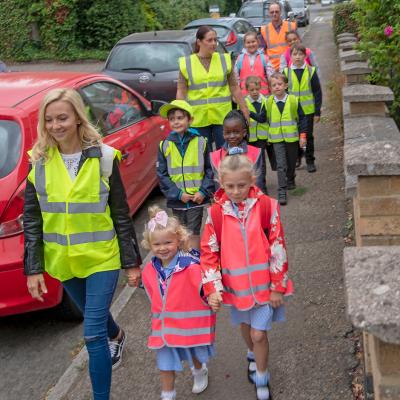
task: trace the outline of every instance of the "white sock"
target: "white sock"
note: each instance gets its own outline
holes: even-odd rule
[[[255,357],[254,352],[248,349],[247,352],[247,357],[252,360],[255,360]]]
[[[176,396],[176,391],[174,390],[172,391],[162,391],[161,394],[161,399],[164,400],[174,400]]]
[[[192,369],[192,373],[194,376],[202,374],[203,372],[207,367],[208,366],[204,363],[203,363],[201,368],[200,369],[196,369],[194,366]]]
[[[257,369],[256,370],[256,378],[255,376],[256,386],[258,381],[259,382],[263,385],[266,380],[268,383],[269,378],[269,375],[267,370],[263,372],[262,372]]]

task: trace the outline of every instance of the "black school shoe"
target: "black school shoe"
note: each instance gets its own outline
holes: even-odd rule
[[[317,171],[316,167],[314,163],[307,163],[307,170],[309,173],[313,173]]]
[[[109,340],[109,347],[112,363],[112,369],[116,369],[120,364],[122,360],[122,354],[126,340],[126,336],[125,332],[121,329],[122,333],[121,339],[117,340]]]
[[[287,196],[286,192],[284,193],[279,193],[278,196],[278,201],[281,206],[283,206],[287,204]]]

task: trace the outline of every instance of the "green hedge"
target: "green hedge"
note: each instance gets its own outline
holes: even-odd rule
[[[19,61],[25,61],[43,59],[73,60],[84,57],[99,57],[103,59],[105,55],[118,40],[131,33],[158,29],[179,29],[192,20],[208,16],[208,10],[209,4],[219,4],[222,15],[226,15],[237,10],[242,0],[107,0],[0,0],[0,59]],[[36,27],[37,39],[32,34],[32,26]]]
[[[345,3],[339,4],[334,7],[333,22],[333,26],[335,37],[339,34],[344,32],[348,32],[356,34],[358,33],[358,25],[355,19],[355,12],[358,8],[354,2]]]

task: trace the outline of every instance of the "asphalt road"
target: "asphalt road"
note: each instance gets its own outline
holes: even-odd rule
[[[47,392],[57,381],[69,365],[73,357],[82,345],[82,324],[60,321],[54,311],[45,311],[4,318],[0,319],[0,364],[1,368],[0,381],[0,400],[39,400],[44,399]],[[101,70],[102,63],[68,63],[62,64],[44,63],[36,64],[21,64],[8,66],[15,71],[38,70],[68,70],[91,71],[96,72]],[[134,217],[134,222],[139,238],[147,216],[147,208],[154,203],[164,204],[164,200],[156,189],[148,198]],[[312,23],[310,34],[314,36],[313,27],[329,21],[330,16],[328,8],[313,6],[311,19]],[[307,248],[303,246],[299,247],[292,246],[292,258],[295,252],[299,257],[305,257]],[[139,312],[144,306],[142,293],[133,297],[141,299],[137,306]],[[235,352],[234,348],[227,348],[226,351]],[[318,42],[318,46],[324,46],[324,43]],[[303,32],[309,29],[299,28]],[[146,326],[142,326],[141,330],[145,330]],[[344,395],[341,400],[348,398]],[[294,238],[290,241],[294,244]]]

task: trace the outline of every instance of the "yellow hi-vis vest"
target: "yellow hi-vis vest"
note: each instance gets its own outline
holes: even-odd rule
[[[249,136],[248,141],[249,143],[254,142],[258,140],[267,140],[268,136],[268,130],[269,126],[268,123],[259,123],[250,117]],[[250,99],[249,96],[246,96],[245,100],[249,110],[255,113],[257,112]],[[262,99],[262,103],[260,112],[265,112],[266,108],[266,99],[264,96]]]
[[[201,63],[197,54],[179,58],[179,65],[180,71],[188,83],[187,102],[193,107],[194,119],[191,127],[203,127],[215,124],[221,126],[227,113],[232,109],[230,88],[228,83],[227,76],[231,73],[232,65],[230,55],[214,52],[212,56],[208,73]]]
[[[46,272],[60,281],[64,281],[75,277],[84,278],[96,272],[120,269],[120,255],[118,242],[110,212],[108,201],[109,192],[108,177],[102,176],[100,158],[86,158],[74,181],[70,177],[58,149],[54,147],[49,149],[49,158],[44,164],[41,160],[35,163],[28,176],[29,181],[35,186],[43,220],[43,237],[45,268]],[[119,151],[106,146],[113,151],[112,158],[121,156]]]
[[[298,99],[293,95],[288,94],[282,114],[274,100],[274,96],[270,96],[267,100],[267,115],[269,123],[268,139],[270,143],[285,142],[295,142],[299,140],[298,125],[297,126],[298,116]]]
[[[285,68],[284,73],[288,79],[288,92],[294,95],[298,98],[303,110],[306,115],[315,113],[315,101],[311,86],[311,79],[315,72],[317,68],[309,66],[305,67],[300,83],[295,72],[292,68]]]
[[[175,143],[166,139],[160,143],[160,149],[166,158],[169,177],[181,191],[190,194],[195,194],[200,189],[204,175],[204,152],[206,147],[207,141],[203,136],[195,136],[190,141],[183,158]]]

